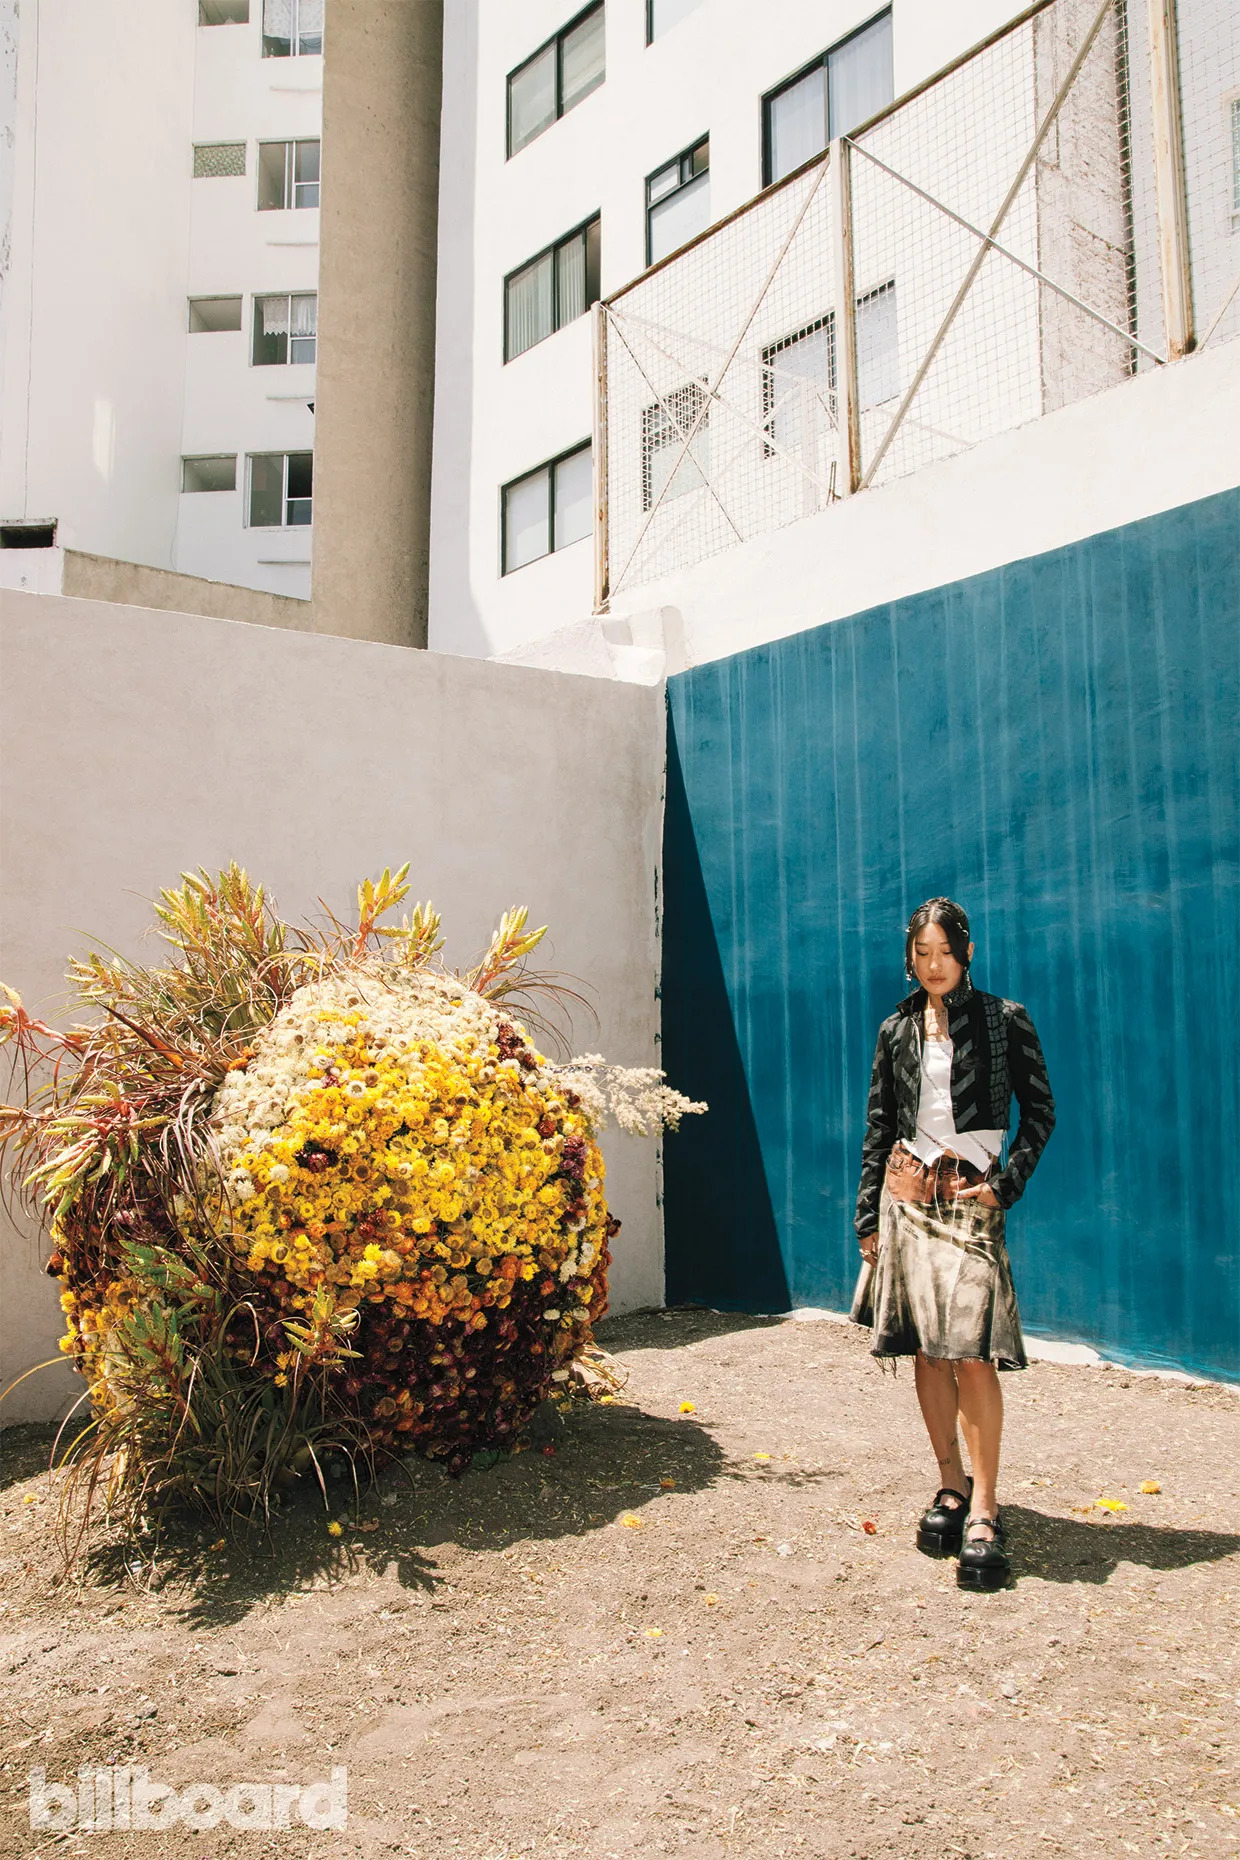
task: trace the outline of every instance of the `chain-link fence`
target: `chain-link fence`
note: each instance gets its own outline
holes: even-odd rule
[[[1166,199],[1175,175],[1157,141],[1174,54],[1147,25],[1147,0],[1044,0],[973,53],[601,306],[600,604],[611,590],[639,585],[821,509],[838,496],[903,475],[1152,367],[1173,353],[1192,343],[1192,311],[1165,309]],[[1234,0],[1181,0],[1180,49],[1184,151],[1197,338],[1220,309],[1240,265],[1240,184],[1240,32]],[[1240,289],[1217,323],[1216,339],[1240,324]]]

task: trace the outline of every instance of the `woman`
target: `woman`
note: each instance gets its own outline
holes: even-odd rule
[[[1054,1107],[1038,1037],[1023,1006],[974,989],[968,974],[974,951],[966,913],[953,901],[938,897],[914,911],[906,936],[906,971],[919,985],[880,1027],[872,1075],[855,1223],[864,1261],[851,1316],[872,1327],[875,1357],[914,1356],[917,1397],[939,1467],[940,1487],[918,1526],[917,1547],[932,1555],[957,1555],[960,1587],[997,1590],[1011,1574],[996,1494],[1004,1406],[996,1369],[1024,1369],[1026,1359],[1004,1238],[1005,1211],[1022,1193],[1055,1124]],[[1020,1122],[1005,1165],[999,1164],[1014,1093]],[[965,1478],[957,1432],[960,1420],[973,1475]]]

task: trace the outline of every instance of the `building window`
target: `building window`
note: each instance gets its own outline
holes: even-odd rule
[[[188,299],[188,328],[190,333],[203,333],[241,330],[243,297],[237,296],[194,298]]]
[[[246,172],[246,143],[201,144],[193,146],[193,178],[215,178],[244,176]]]
[[[647,45],[652,43],[678,23],[697,7],[701,0],[647,0]]]
[[[181,489],[183,493],[230,492],[236,490],[236,455],[205,455],[182,458],[182,478]]]
[[[646,184],[647,222],[647,264],[655,263],[705,229],[710,221],[709,183],[709,136],[648,177]]]
[[[25,520],[7,524],[0,524],[0,549],[34,549],[51,548],[56,545],[57,531],[57,521],[45,522]]]
[[[324,0],[263,0],[263,29],[262,56],[319,55],[323,49]]]
[[[254,365],[314,363],[316,355],[317,321],[317,293],[255,296],[252,359]]]
[[[588,441],[502,488],[502,574],[506,574],[593,534],[594,509],[592,450]]]
[[[889,9],[844,39],[764,98],[764,178],[767,185],[779,180],[824,151],[831,138],[847,134],[892,101],[894,93],[892,54],[892,16]]]
[[[762,422],[771,443],[764,447],[765,457],[775,456],[775,448],[794,456],[811,442],[820,412],[828,424],[836,426],[837,355],[834,311],[830,311],[804,328],[763,349]],[[859,405],[864,411],[896,399],[900,392],[896,285],[892,279],[857,298],[855,316]]]
[[[212,26],[233,23],[246,24],[249,18],[249,0],[199,0],[198,17],[199,24],[203,26]]]
[[[605,81],[604,10],[601,0],[560,31],[508,76],[508,156],[512,157]]]
[[[710,458],[709,409],[702,416],[687,453],[684,445],[706,401],[705,389],[695,380],[670,393],[665,399],[642,410],[642,480],[643,510],[649,512],[657,502],[666,503],[706,484]]]
[[[762,389],[763,427],[772,443],[764,444],[764,457],[776,456],[776,450],[795,456],[810,439],[810,429],[818,424],[816,414],[820,408],[829,425],[835,426],[834,398],[836,385],[835,318],[832,310],[804,328],[764,348]]]
[[[517,270],[505,280],[505,361],[510,361],[584,313],[600,296],[600,221],[598,216]]]
[[[320,141],[315,139],[283,142],[263,142],[259,144],[258,206],[260,210],[276,210],[290,208],[315,208],[319,207]]]
[[[292,527],[309,525],[312,520],[312,491],[313,453],[301,452],[251,455],[249,461],[248,523],[250,527]]]

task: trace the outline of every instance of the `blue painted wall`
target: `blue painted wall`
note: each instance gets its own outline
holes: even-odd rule
[[[1125,1359],[1240,1375],[1240,839],[1240,492],[1231,492],[687,672],[669,681],[669,782],[665,841],[664,1062],[672,1082],[713,1104],[665,1146],[667,1299],[754,1310],[848,1305],[858,1259],[851,1224],[869,1070],[877,1024],[904,992],[901,931],[913,907],[935,893],[958,897],[973,918],[978,985],[1026,1002],[1043,1039],[1060,1122],[1026,1195],[1009,1218],[1009,1243],[1026,1327],[1091,1343]]]

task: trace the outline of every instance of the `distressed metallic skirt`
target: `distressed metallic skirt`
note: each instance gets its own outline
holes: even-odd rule
[[[1002,1370],[1023,1369],[1027,1362],[1005,1240],[1005,1211],[968,1202],[945,1201],[926,1204],[894,1199],[884,1185],[879,1208],[877,1262],[862,1266],[850,1314],[853,1321],[872,1329],[872,1354],[882,1360],[920,1353],[932,1358],[991,1360]]]

